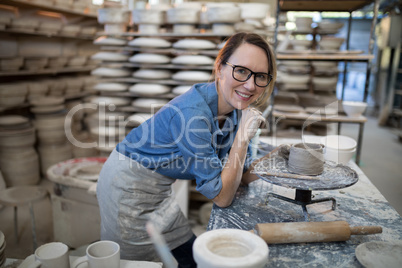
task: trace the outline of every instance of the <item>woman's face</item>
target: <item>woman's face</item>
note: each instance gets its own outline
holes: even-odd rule
[[[256,101],[264,92],[266,88],[256,86],[254,82],[254,74],[246,82],[240,82],[234,79],[232,75],[232,67],[223,63],[217,72],[218,84],[218,93],[219,97],[218,104],[218,111],[219,115],[223,115],[229,113],[235,109],[239,109],[241,110],[246,108]],[[243,66],[255,72],[261,72],[268,73],[268,60],[265,51],[259,47],[246,43],[244,43],[238,47],[228,60],[230,64]]]

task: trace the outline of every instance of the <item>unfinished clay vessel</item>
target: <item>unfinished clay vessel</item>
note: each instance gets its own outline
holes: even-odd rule
[[[311,143],[299,143],[293,145],[290,149],[288,165],[288,170],[293,173],[304,175],[320,175],[323,171],[324,158],[323,153],[323,145],[319,144]]]

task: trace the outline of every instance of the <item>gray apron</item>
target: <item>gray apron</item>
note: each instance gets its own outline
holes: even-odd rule
[[[101,221],[101,239],[115,241],[121,246],[121,258],[129,260],[160,261],[145,228],[146,221],[151,220],[160,231],[171,250],[181,245],[190,239],[193,234],[187,220],[174,199],[171,186],[175,179],[161,175],[146,168],[135,161],[114,150],[105,163],[100,174],[97,187],[97,197],[100,209]]]

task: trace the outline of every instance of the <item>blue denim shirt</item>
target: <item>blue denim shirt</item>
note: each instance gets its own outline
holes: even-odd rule
[[[222,169],[225,164],[238,128],[238,111],[234,110],[229,114],[222,128],[219,127],[218,119],[218,95],[215,83],[195,84],[188,92],[173,99],[151,118],[130,132],[121,143],[117,144],[117,151],[131,158],[146,167],[166,176],[178,179],[195,179],[197,185],[196,190],[212,200],[220,191],[222,187],[221,175]],[[246,163],[244,169],[245,172],[251,163],[250,148],[248,148]]]

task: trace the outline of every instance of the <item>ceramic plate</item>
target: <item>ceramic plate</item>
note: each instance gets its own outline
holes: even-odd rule
[[[133,73],[133,76],[137,78],[150,79],[167,79],[171,78],[172,74],[173,73],[168,70],[163,70],[145,69],[139,69]]]
[[[168,100],[162,99],[158,99],[142,98],[138,98],[132,102],[132,106],[140,108],[154,108],[156,109],[160,108],[167,103],[168,103]]]
[[[30,111],[34,113],[48,113],[57,112],[61,111],[65,109],[65,105],[63,104],[59,105],[47,106],[35,106],[31,108],[30,107]]]
[[[385,267],[390,268],[400,268],[402,263],[402,241],[387,242],[379,241],[373,241],[361,244],[355,249],[356,256],[359,261],[364,267],[369,268]]]
[[[214,64],[214,60],[210,57],[201,55],[181,55],[172,59],[172,63],[174,64],[193,65],[212,65]]]
[[[122,39],[106,37],[107,36],[102,36],[98,38],[94,41],[94,44],[99,45],[124,45],[128,42],[126,40]]]
[[[122,106],[127,105],[129,104],[131,100],[130,98],[116,97],[91,97],[89,100],[90,103],[92,103],[106,105],[113,104],[117,106]]]
[[[175,95],[180,95],[185,93],[186,92],[191,89],[192,85],[185,85],[181,86],[178,86],[174,88],[173,87],[172,93],[177,94]]]
[[[114,91],[118,92],[127,91],[129,87],[128,84],[118,83],[99,83],[94,86],[94,90],[103,91]]]
[[[190,39],[182,39],[173,44],[174,49],[175,48],[184,49],[212,49],[216,48],[216,44],[208,40]]]
[[[210,72],[200,71],[180,71],[176,73],[171,77],[175,80],[188,81],[207,81],[211,78],[211,74]]]
[[[169,92],[170,92],[170,87],[165,85],[157,84],[151,84],[139,83],[130,87],[129,90],[131,92],[139,95],[150,96],[165,94]]]
[[[34,98],[31,100],[30,101],[31,104],[35,106],[51,106],[63,104],[65,100],[64,97],[60,97],[44,96],[45,97],[40,97]]]
[[[142,47],[151,47],[166,48],[171,47],[171,43],[169,41],[159,38],[152,38],[140,37],[133,40],[128,43],[129,46]]]
[[[29,123],[29,119],[22,116],[16,115],[9,115],[5,116],[0,116],[0,126],[12,126]],[[1,246],[1,242],[0,244]]]
[[[91,56],[91,59],[107,61],[127,61],[129,58],[130,57],[121,53],[113,52],[99,52]]]
[[[147,64],[145,63],[160,64],[165,64],[170,62],[170,57],[163,55],[151,53],[139,53],[129,58],[129,61],[135,63],[142,63]]]

